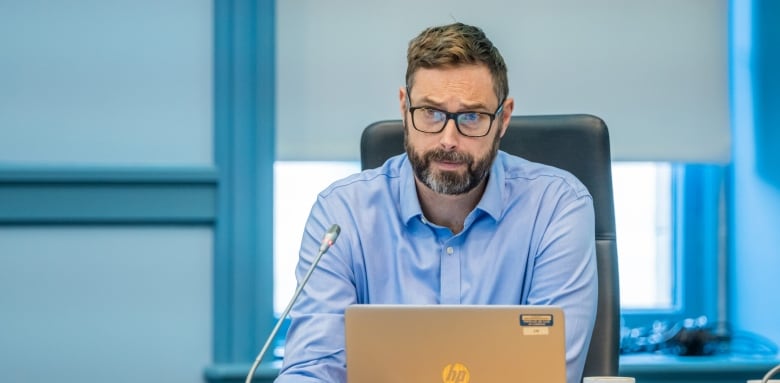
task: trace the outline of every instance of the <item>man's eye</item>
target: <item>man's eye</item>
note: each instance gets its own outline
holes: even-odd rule
[[[460,122],[470,123],[471,122],[475,122],[479,120],[480,118],[480,114],[478,113],[466,113],[460,115]]]
[[[426,118],[433,120],[438,120],[442,119],[443,113],[434,109],[424,108],[422,110],[425,117]]]

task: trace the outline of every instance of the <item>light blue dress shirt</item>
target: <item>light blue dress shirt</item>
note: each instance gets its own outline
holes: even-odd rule
[[[323,235],[333,223],[341,226],[341,233],[333,247],[324,255],[292,310],[283,365],[276,383],[346,382],[343,312],[349,304],[525,304],[562,306],[565,316],[567,383],[580,382],[596,313],[597,283],[592,198],[584,185],[572,175],[562,170],[529,161],[500,151],[492,165],[484,195],[474,210],[467,216],[463,230],[455,235],[447,228],[428,222],[421,211],[411,166],[405,154],[391,158],[379,168],[361,172],[336,182],[320,193],[312,209],[304,232],[296,276],[300,281],[315,258]]]

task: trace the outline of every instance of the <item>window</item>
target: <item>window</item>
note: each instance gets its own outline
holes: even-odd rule
[[[725,220],[725,167],[721,165],[659,162],[617,162],[613,163],[613,183],[619,264],[622,325],[626,329],[644,329],[676,325],[686,318],[706,319],[707,325],[725,323],[726,296],[723,287],[725,283],[725,245],[723,239]],[[336,180],[361,170],[358,162],[277,162],[275,166],[275,240],[274,311],[278,317],[296,289],[294,274],[302,232],[310,209],[320,191]],[[283,338],[279,337],[275,353],[279,358],[283,353]],[[307,179],[305,189],[300,186],[300,179]]]
[[[677,205],[674,190],[674,180],[684,176],[685,172],[675,170],[675,164],[655,162],[614,162],[613,167],[613,184],[615,200],[622,308],[626,311],[638,310],[643,311],[654,310],[668,313],[680,308],[681,304],[678,295],[681,286],[677,254],[682,253],[676,249],[675,230]],[[274,220],[275,294],[274,305],[277,315],[282,312],[295,289],[294,271],[305,221],[318,193],[335,180],[359,171],[361,166],[356,162],[296,162],[276,161],[275,166],[275,216]],[[699,225],[691,223],[692,228]]]
[[[296,286],[294,273],[298,258],[298,254],[305,225],[310,210],[316,199],[318,193],[335,181],[346,176],[360,171],[360,164],[356,162],[315,162],[293,161],[276,161],[274,167],[274,307],[274,311],[278,316],[283,311],[294,293]]]
[[[616,162],[613,166],[613,190],[615,209],[622,308],[645,309],[671,308],[673,303],[672,288],[672,241],[671,166],[667,163],[641,162]]]
[[[725,286],[724,273],[725,246],[723,242],[725,201],[724,181],[725,167],[714,164],[680,163],[617,163],[613,167],[613,186],[615,190],[615,200],[621,291],[621,308],[625,326],[630,328],[654,326],[654,321],[662,321],[670,325],[683,319],[705,317],[710,324],[725,321],[725,294],[719,286]],[[636,240],[635,244],[625,243]],[[630,222],[637,219],[643,222]]]

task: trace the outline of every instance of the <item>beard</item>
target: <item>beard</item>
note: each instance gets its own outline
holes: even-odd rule
[[[471,154],[455,151],[448,151],[438,148],[418,155],[408,142],[408,125],[404,118],[404,145],[409,159],[417,179],[436,193],[448,195],[455,195],[464,194],[476,188],[481,182],[487,178],[490,169],[499,149],[500,135],[496,134],[490,149],[483,157],[475,159]],[[463,171],[435,171],[431,166],[431,161],[443,161],[467,165]]]

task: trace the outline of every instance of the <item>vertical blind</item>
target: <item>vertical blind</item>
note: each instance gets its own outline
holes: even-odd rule
[[[420,2],[413,0],[370,2],[355,0],[327,1],[279,1],[277,12],[277,160],[358,160],[361,129],[375,120],[401,118],[397,93],[404,80],[406,48],[409,40],[426,27],[459,21],[480,26],[501,51],[509,68],[510,94],[516,101],[515,114],[590,113],[603,118],[610,128],[614,160],[658,160],[727,163],[730,159],[730,142],[728,86],[728,35],[727,0],[651,1],[593,0],[487,0],[477,3],[465,0]]]

